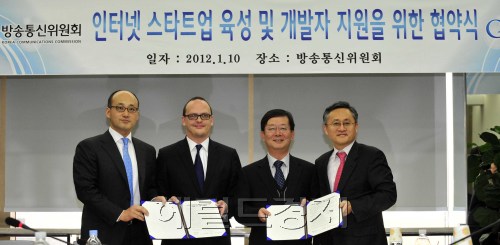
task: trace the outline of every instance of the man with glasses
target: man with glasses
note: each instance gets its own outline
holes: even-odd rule
[[[131,133],[139,118],[139,102],[136,96],[131,91],[119,90],[112,93],[109,97],[105,114],[109,122],[109,129],[103,134],[81,141],[76,148],[73,164],[73,178],[77,197],[84,205],[82,214],[81,237],[79,244],[84,244],[89,236],[89,230],[97,230],[99,238],[103,244],[114,245],[135,245],[152,244],[143,217],[148,214],[147,210],[140,205],[140,200],[150,200],[157,195],[155,176],[155,163],[156,153],[154,147],[132,136]]]
[[[374,147],[362,144],[356,142],[358,126],[358,114],[355,108],[345,101],[339,101],[326,108],[323,115],[323,131],[333,144],[333,149],[320,156],[315,163],[318,173],[320,196],[326,195],[332,192],[339,192],[344,199],[340,204],[346,227],[334,229],[322,234],[315,240],[315,244],[341,245],[374,245],[387,244],[387,240],[382,215],[382,211],[386,210],[395,204],[397,197],[396,188],[391,170],[382,151]]]
[[[274,109],[267,112],[261,119],[261,138],[265,145],[268,153],[264,158],[243,168],[240,177],[239,185],[237,194],[238,198],[238,212],[235,217],[237,221],[251,228],[249,245],[264,244],[311,244],[311,239],[302,240],[268,241],[266,234],[266,218],[270,215],[274,215],[266,209],[267,205],[274,205],[297,204],[305,205],[306,199],[310,200],[315,197],[318,189],[314,164],[290,155],[290,147],[294,138],[294,121],[290,112],[280,109]],[[305,232],[302,228],[296,232]]]
[[[229,218],[233,215],[234,209],[232,204],[238,177],[241,166],[239,157],[235,149],[224,145],[210,139],[211,130],[214,123],[214,117],[209,103],[203,97],[193,97],[183,107],[182,123],[186,133],[186,137],[178,142],[160,149],[157,160],[159,191],[164,196],[169,197],[170,201],[177,202],[181,200],[215,199],[226,228],[227,236],[206,238],[162,240],[162,244],[231,244],[229,229]]]

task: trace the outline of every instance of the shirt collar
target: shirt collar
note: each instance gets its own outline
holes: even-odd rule
[[[334,150],[332,154],[332,156],[336,156],[336,154],[340,151],[341,151],[345,152],[347,156],[348,156],[351,149],[355,141],[352,142],[343,149],[341,150],[339,150],[334,147],[333,150]]]
[[[278,160],[281,160],[283,163],[282,167],[283,166],[287,167],[289,164],[289,160],[290,156],[289,152],[283,159],[277,159],[273,157],[268,153],[267,156],[268,161],[271,168],[274,166],[274,162]]]
[[[114,141],[117,142],[123,143],[122,137],[123,139],[124,137],[122,135],[115,130],[113,128],[109,127],[109,131]],[[132,143],[132,137],[131,133],[129,133],[126,138],[128,138],[129,143]]]
[[[196,149],[196,145],[198,145],[199,144],[195,142],[188,137],[186,137],[189,147],[190,150]],[[201,144],[203,149],[205,149],[208,153],[209,138],[205,139]]]

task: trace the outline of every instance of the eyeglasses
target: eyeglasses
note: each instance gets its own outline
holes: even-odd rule
[[[344,128],[348,128],[354,125],[355,123],[349,121],[339,122],[336,121],[330,124],[326,124],[324,125],[329,125],[335,128],[341,128],[339,127],[344,126]]]
[[[124,112],[126,110],[130,113],[135,113],[139,111],[139,108],[133,107],[132,106],[127,108],[127,107],[119,105],[115,106],[109,106],[109,108],[114,108],[119,112]]]
[[[269,132],[274,133],[279,130],[279,132],[284,133],[284,132],[288,132],[289,128],[287,127],[268,127],[264,129]]]
[[[213,115],[206,113],[202,113],[204,114],[192,114],[184,115],[184,117],[186,117],[190,120],[198,120],[196,119],[201,118],[203,120],[209,120],[212,116]]]

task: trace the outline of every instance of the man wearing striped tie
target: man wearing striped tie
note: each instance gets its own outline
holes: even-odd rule
[[[306,199],[310,200],[315,197],[318,188],[314,164],[290,155],[290,147],[295,135],[295,123],[290,112],[280,109],[275,109],[266,112],[261,121],[261,131],[260,135],[268,153],[264,158],[244,167],[240,175],[238,189],[238,211],[235,217],[237,221],[252,228],[249,239],[249,245],[272,244],[311,244],[311,239],[299,240],[268,241],[266,234],[266,217],[273,214],[266,209],[266,205],[297,204],[305,205]]]

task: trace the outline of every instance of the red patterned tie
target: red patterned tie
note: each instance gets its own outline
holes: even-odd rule
[[[343,168],[345,164],[345,160],[347,155],[345,152],[337,152],[337,156],[338,156],[340,160],[340,164],[337,171],[334,183],[334,192],[338,190],[337,189],[342,172]]]

